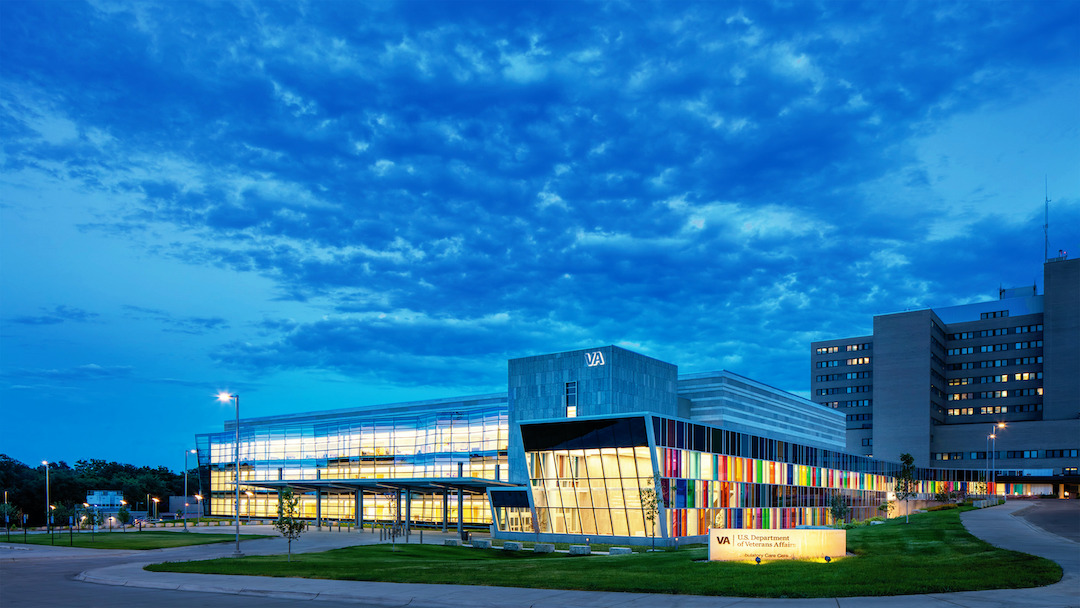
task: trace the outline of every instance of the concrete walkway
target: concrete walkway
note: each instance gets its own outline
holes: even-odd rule
[[[1049,558],[1061,565],[1065,573],[1061,582],[1042,588],[905,596],[808,599],[764,599],[576,591],[470,586],[409,584],[146,572],[142,568],[146,563],[200,559],[230,554],[234,546],[215,545],[167,550],[143,560],[83,572],[77,578],[86,582],[134,587],[235,594],[293,599],[349,602],[372,606],[423,608],[474,606],[494,608],[637,607],[719,608],[728,606],[751,607],[869,607],[888,608],[912,606],[935,608],[1043,608],[1080,607],[1080,544],[1038,528],[1012,515],[1031,504],[1017,501],[1001,506],[964,513],[961,520],[971,533],[995,545]],[[377,542],[377,534],[307,533],[301,542],[294,544],[294,551],[320,551],[335,545]],[[281,538],[244,542],[241,549],[247,554],[284,552]],[[428,533],[424,542],[441,544],[444,534]]]

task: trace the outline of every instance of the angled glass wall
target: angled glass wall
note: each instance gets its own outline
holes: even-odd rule
[[[656,537],[681,537],[705,535],[710,527],[770,529],[791,528],[803,525],[831,525],[830,502],[838,494],[846,500],[854,520],[865,520],[880,514],[878,507],[887,502],[900,470],[899,464],[725,430],[676,419],[642,416],[523,424],[522,435],[527,460],[536,526],[540,533],[632,537],[650,536],[655,532],[648,516],[649,489],[659,487]],[[938,492],[976,490],[981,471],[916,469],[917,491],[926,498]],[[502,513],[496,517],[498,531],[518,532],[504,523]],[[509,523],[513,512],[507,509],[505,520]]]

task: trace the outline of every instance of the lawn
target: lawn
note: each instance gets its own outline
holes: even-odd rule
[[[417,583],[443,583],[586,590],[761,597],[836,597],[915,594],[1048,585],[1062,578],[1061,568],[1049,560],[995,548],[968,534],[959,521],[959,510],[912,515],[910,525],[897,518],[884,524],[853,529],[848,531],[848,549],[857,555],[826,563],[811,561],[783,561],[763,563],[708,562],[705,545],[669,551],[621,556],[568,557],[564,554],[537,555],[533,553],[409,544],[360,546],[319,553],[293,555],[291,564],[283,556],[265,556],[150,565],[148,570]]]
[[[67,531],[54,533],[51,540],[49,534],[39,534],[27,535],[25,544],[102,549],[145,550],[167,548],[235,541],[235,534],[212,534],[154,531],[139,531],[120,532],[99,532],[91,534],[88,530],[70,535]],[[24,544],[24,538],[22,534],[11,533],[10,544]],[[241,541],[269,537],[265,535],[241,535]],[[0,542],[8,543],[6,534],[0,534]]]

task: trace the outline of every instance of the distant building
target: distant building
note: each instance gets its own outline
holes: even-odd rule
[[[903,453],[913,454],[917,465],[940,468],[997,469],[998,493],[1077,495],[1080,440],[1080,261],[1061,257],[1044,264],[1044,294],[1038,295],[1034,286],[1000,290],[999,300],[874,316],[873,334],[811,343],[811,396],[815,402],[836,409],[846,415],[848,452],[893,460]]]
[[[87,493],[85,502],[91,507],[104,513],[117,512],[123,505],[123,495],[121,491],[115,490],[92,490]]]

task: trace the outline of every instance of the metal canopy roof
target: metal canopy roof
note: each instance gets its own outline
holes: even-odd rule
[[[243,481],[244,485],[253,486],[270,489],[292,488],[306,492],[327,491],[352,492],[358,490],[374,493],[398,490],[405,490],[422,493],[435,493],[447,490],[455,491],[459,489],[466,493],[475,494],[484,494],[488,488],[522,487],[513,483],[480,478],[456,478],[436,477],[432,478],[388,478],[293,480]]]

